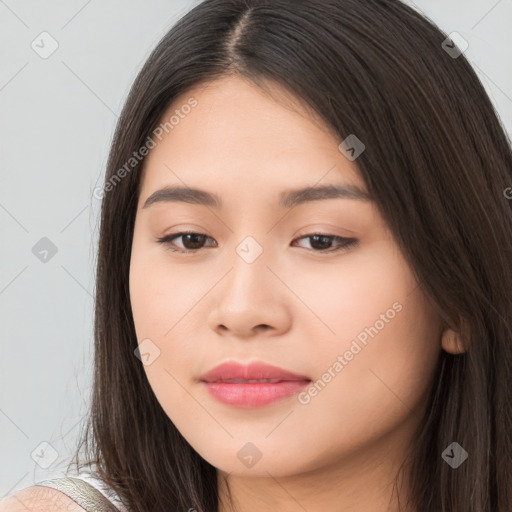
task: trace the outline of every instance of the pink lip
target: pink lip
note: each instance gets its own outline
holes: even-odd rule
[[[281,368],[257,361],[245,365],[234,361],[228,361],[217,366],[200,377],[200,381],[211,382],[216,382],[230,380],[247,380],[270,379],[274,379],[290,381],[299,381],[310,380],[309,376],[300,375],[287,371]]]
[[[281,368],[260,362],[255,362],[245,365],[232,361],[219,365],[200,377],[200,381],[204,384],[211,395],[221,402],[238,407],[249,408],[259,407],[300,392],[304,388],[312,381],[309,377],[292,373]],[[257,380],[268,379],[276,382],[260,383],[251,383],[242,381]],[[233,382],[234,380],[243,382]]]

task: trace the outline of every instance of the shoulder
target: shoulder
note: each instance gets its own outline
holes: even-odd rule
[[[16,492],[0,501],[0,512],[46,512],[49,510],[56,512],[84,512],[84,509],[64,493],[56,489],[48,487],[35,485]]]

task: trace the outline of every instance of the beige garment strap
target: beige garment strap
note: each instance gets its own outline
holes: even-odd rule
[[[54,488],[64,493],[72,499],[87,512],[118,512],[118,509],[96,488],[87,482],[81,479],[69,477],[62,477],[38,482],[36,485]]]

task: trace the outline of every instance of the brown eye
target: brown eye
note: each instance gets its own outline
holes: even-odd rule
[[[358,243],[358,239],[339,237],[339,236],[324,234],[311,234],[301,237],[296,240],[309,239],[313,242],[310,243],[311,247],[314,252],[326,253],[335,252],[346,250],[354,246]],[[338,247],[332,248],[332,243],[337,240],[339,242]]]
[[[157,242],[164,245],[170,250],[177,252],[190,253],[196,252],[203,248],[206,240],[214,240],[204,234],[191,232],[182,232],[157,239]],[[318,233],[302,236],[296,240],[309,239],[312,241],[310,250],[314,252],[323,253],[341,252],[357,245],[358,239],[339,237],[339,236]],[[176,247],[174,240],[182,238],[182,247]],[[338,246],[332,247],[334,241],[338,241]]]
[[[191,232],[181,232],[161,238],[157,239],[157,242],[166,245],[169,249],[173,251],[184,252],[194,252],[202,248],[202,245],[206,239],[212,239],[204,234],[197,233]],[[183,238],[183,247],[176,248],[173,244],[174,240],[179,238]]]

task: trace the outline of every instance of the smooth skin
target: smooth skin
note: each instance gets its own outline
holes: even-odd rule
[[[333,184],[353,184],[366,191],[355,161],[348,160],[338,148],[341,141],[322,122],[276,84],[271,97],[246,79],[232,76],[193,88],[177,99],[162,118],[163,122],[194,97],[198,104],[159,140],[146,159],[135,224],[130,271],[130,294],[138,343],[148,338],[161,354],[144,367],[149,383],[168,417],[197,452],[218,469],[220,512],[231,512],[224,495],[226,477],[239,512],[297,511],[354,512],[396,511],[399,506],[391,484],[417,428],[440,351],[461,352],[458,334],[444,327],[440,318],[426,299],[374,202],[347,198],[317,200],[291,208],[278,207],[279,193],[295,188]],[[402,309],[305,405],[295,395],[256,409],[245,409],[223,404],[211,397],[198,378],[220,362],[260,360],[318,380],[350,348],[352,340],[398,302]],[[220,196],[223,208],[164,200],[143,207],[149,196],[164,186],[195,187]],[[236,250],[246,237],[252,237],[264,252],[249,264]],[[249,442],[262,457],[249,468],[237,454]],[[316,241],[308,236],[315,233],[357,239],[356,246],[346,247],[335,238]],[[184,235],[162,245],[156,239],[186,231],[207,236],[191,238]],[[401,481],[401,502],[407,495],[407,481]]]
[[[218,470],[219,512],[232,512],[224,493],[227,479],[239,512],[383,512],[399,510],[392,484],[421,416],[440,350],[458,354],[463,350],[458,334],[442,325],[441,319],[425,297],[374,202],[347,198],[316,200],[290,208],[278,207],[279,194],[290,189],[331,184],[353,184],[366,191],[355,161],[348,160],[337,148],[342,140],[277,84],[272,87],[272,97],[242,78],[232,76],[196,87],[176,99],[161,120],[166,122],[177,109],[183,113],[146,157],[137,209],[130,268],[130,296],[138,342],[151,343],[151,362],[143,367],[153,391],[168,416],[195,450]],[[260,360],[309,377],[315,382],[322,378],[325,385],[304,404],[295,395],[253,410],[222,404],[210,396],[199,379],[202,374],[226,360],[245,362]],[[20,491],[0,504],[0,511],[25,511],[28,499],[33,510],[79,510],[58,491],[33,487]],[[145,201],[159,188],[176,185],[198,188],[220,196],[222,208],[182,202],[156,202],[144,208]],[[397,303],[402,307],[350,360],[345,355],[358,335],[378,322]],[[183,236],[161,245],[156,239],[186,231],[207,235],[194,238]],[[264,251],[249,264],[240,248]],[[249,453],[262,458],[249,467],[241,455]],[[408,493],[406,478],[399,485],[402,505]],[[338,355],[344,359],[343,368],[332,377]],[[197,105],[183,115],[191,97]],[[337,237],[357,240],[351,247]],[[328,237],[315,240],[311,235],[320,233]],[[251,236],[251,245],[239,245]],[[170,249],[192,250],[196,252],[174,252]]]

